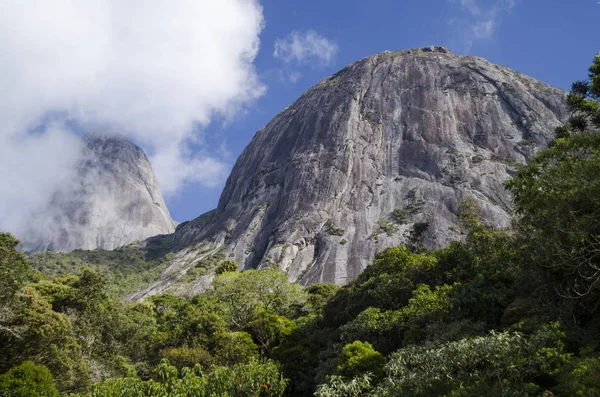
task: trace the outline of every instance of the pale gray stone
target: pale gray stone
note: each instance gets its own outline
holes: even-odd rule
[[[123,137],[96,135],[87,135],[83,137],[85,144],[83,159],[77,169],[76,177],[54,194],[51,202],[40,218],[49,219],[45,224],[38,223],[31,226],[31,230],[22,236],[24,251],[35,252],[50,249],[56,251],[67,252],[77,249],[102,249],[111,250],[138,240],[144,240],[152,236],[174,232],[176,225],[172,219],[163,199],[158,181],[143,150]]]
[[[424,244],[430,248],[440,248],[457,239],[459,202],[466,198],[474,200],[486,222],[497,227],[509,226],[511,199],[502,185],[513,171],[552,139],[554,128],[568,117],[565,92],[509,69],[476,57],[455,55],[442,46],[383,53],[359,61],[320,82],[285,109],[257,133],[238,159],[224,188],[217,209],[177,228],[176,232],[161,242],[185,253],[190,246],[202,242],[221,249],[245,269],[276,265],[292,279],[307,284],[325,281],[345,284],[362,272],[380,251],[406,241],[406,235],[417,222],[427,222]],[[412,209],[404,223],[393,219],[394,209]]]

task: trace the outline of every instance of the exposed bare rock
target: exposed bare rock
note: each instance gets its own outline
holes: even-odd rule
[[[171,218],[162,196],[159,184],[148,160],[142,149],[123,137],[88,135],[83,138],[85,143],[85,150],[82,161],[78,167],[75,179],[61,188],[53,197],[52,201],[45,212],[51,214],[49,223],[32,225],[30,232],[21,237],[25,250],[31,252],[42,251],[48,249],[67,252],[76,249],[112,249],[159,234],[172,233],[175,229],[175,224]]]
[[[457,231],[457,215],[460,199],[473,198],[488,223],[501,227],[509,225],[510,199],[502,185],[519,163],[523,163],[552,138],[554,128],[566,118],[565,92],[506,68],[475,57],[454,55],[445,47],[428,47],[421,49],[382,53],[359,61],[318,83],[258,132],[236,162],[215,211],[180,226],[167,240],[177,250],[202,242],[221,249],[245,268],[257,268],[275,264],[289,275],[290,280],[300,279],[303,284],[326,281],[344,284],[360,274],[378,252],[403,242],[415,226],[428,225],[421,239],[428,248],[439,248],[460,237]],[[185,272],[186,265],[182,263],[178,271]]]

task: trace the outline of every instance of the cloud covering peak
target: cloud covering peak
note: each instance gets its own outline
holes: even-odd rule
[[[259,49],[259,36],[263,26],[262,8],[257,0],[195,0],[150,1],[90,0],[81,1],[59,0],[48,2],[28,0],[5,0],[0,5],[0,81],[3,91],[0,101],[0,167],[3,171],[0,182],[0,228],[11,228],[15,223],[26,222],[26,215],[49,198],[58,185],[65,183],[81,149],[72,126],[76,125],[85,130],[111,131],[130,137],[146,149],[166,195],[173,194],[185,183],[215,184],[228,168],[215,155],[194,153],[188,144],[199,142],[202,126],[207,125],[215,114],[230,116],[263,94],[266,87],[258,80],[253,63]],[[23,200],[32,195],[36,196],[36,200]],[[7,211],[13,214],[8,222]]]

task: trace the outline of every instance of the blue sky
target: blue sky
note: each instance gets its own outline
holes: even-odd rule
[[[260,98],[248,105],[243,113],[226,122],[215,120],[204,130],[203,151],[219,151],[221,157],[230,167],[255,133],[280,111],[321,79],[334,73],[346,65],[364,57],[386,50],[395,50],[434,45],[448,46],[455,53],[479,56],[508,67],[558,87],[568,90],[572,81],[586,77],[586,71],[596,52],[600,51],[600,6],[596,0],[403,0],[302,0],[265,0],[261,2],[266,24],[260,36],[260,49],[254,63],[258,75],[267,90]],[[210,187],[200,184],[186,184],[178,193],[167,198],[167,204],[174,219],[178,221],[190,220],[202,213],[216,207],[225,180]],[[276,40],[285,45],[292,42],[292,32],[296,32],[297,41],[300,45],[310,32],[321,40],[315,50],[318,54],[293,57],[293,52],[280,51],[279,57],[274,57]]]
[[[259,129],[316,83],[354,61],[385,50],[398,50],[433,45],[445,45],[456,53],[480,56],[566,90],[574,80],[582,79],[600,46],[598,0],[192,0],[86,0],[74,1],[2,0],[0,19],[0,87],[0,170],[9,170],[0,175],[0,228],[21,236],[28,224],[52,224],[56,209],[51,200],[57,190],[77,189],[77,168],[82,160],[81,135],[88,132],[124,135],[142,147],[148,155],[174,220],[186,221],[216,207],[222,188],[235,160]],[[120,206],[114,196],[98,190],[99,200],[108,209]]]

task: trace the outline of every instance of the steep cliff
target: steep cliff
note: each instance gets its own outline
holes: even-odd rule
[[[420,49],[383,53],[360,60],[317,84],[260,130],[238,159],[222,193],[217,209],[179,227],[175,234],[160,242],[179,253],[172,265],[153,286],[138,294],[137,298],[165,290],[209,253],[220,251],[246,268],[277,266],[304,284],[326,281],[344,284],[360,274],[378,252],[405,241],[411,236],[430,248],[441,247],[460,236],[457,231],[459,202],[466,198],[474,200],[486,221],[499,227],[508,226],[511,201],[502,185],[519,163],[524,163],[534,152],[548,143],[556,126],[567,117],[564,92],[507,68],[493,64],[481,58],[455,55],[444,47],[428,47]],[[207,282],[203,279],[182,289],[194,291]]]
[[[56,251],[70,251],[76,249],[112,249],[159,234],[172,233],[175,229],[175,225],[164,202],[157,179],[147,158],[142,149],[126,139],[121,137],[96,135],[87,135],[83,137],[85,145],[82,160],[78,166],[75,178],[64,185],[53,197],[51,202],[44,211],[49,222],[31,225],[30,231],[21,237],[25,250],[31,252],[42,251],[48,249]]]

